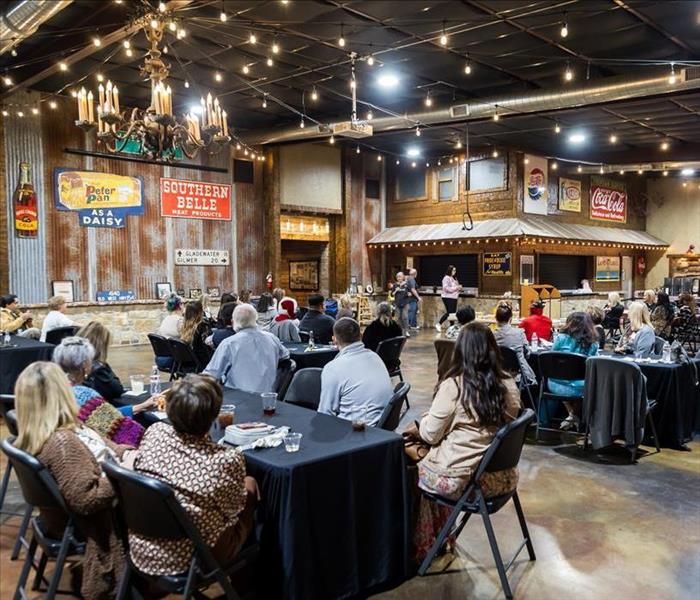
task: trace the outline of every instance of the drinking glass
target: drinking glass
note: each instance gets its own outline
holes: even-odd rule
[[[286,452],[296,452],[299,450],[302,437],[302,433],[291,433],[291,432],[284,436],[284,443]]]
[[[144,393],[144,379],[143,375],[131,375],[130,378],[131,385],[131,389],[133,393],[139,395]]]
[[[271,416],[275,414],[276,409],[277,397],[277,393],[273,392],[265,392],[261,394],[262,399],[262,403],[263,413],[267,416]]]
[[[218,416],[218,423],[221,429],[225,430],[226,427],[233,424],[234,421],[236,405],[234,404],[226,404],[222,405]]]

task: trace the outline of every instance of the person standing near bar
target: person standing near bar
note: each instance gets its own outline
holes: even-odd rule
[[[461,286],[456,278],[457,269],[453,265],[449,265],[442,281],[442,289],[441,296],[445,309],[445,313],[440,317],[439,321],[435,326],[436,330],[441,332],[444,321],[448,319],[449,315],[456,312],[457,302]]]
[[[397,320],[406,337],[410,337],[408,318],[408,310],[409,306],[408,301],[408,285],[404,273],[400,271],[396,274],[396,281],[392,287],[392,294],[394,298]]]
[[[408,298],[408,323],[410,328],[416,330],[420,329],[417,323],[418,304],[421,298],[417,290],[418,286],[416,278],[417,276],[417,271],[414,267],[409,270],[409,275],[407,280]]]

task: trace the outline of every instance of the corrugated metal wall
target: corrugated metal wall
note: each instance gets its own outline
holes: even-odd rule
[[[203,172],[196,170],[80,156],[64,152],[65,148],[94,149],[94,134],[86,135],[74,125],[74,102],[65,101],[56,112],[45,108],[40,116],[10,117],[4,120],[5,167],[7,173],[6,192],[10,197],[16,183],[20,160],[31,161],[33,180],[40,202],[40,231],[38,240],[22,240],[9,235],[10,289],[25,302],[44,302],[50,293],[50,281],[64,279],[74,281],[76,301],[93,301],[98,290],[133,289],[139,299],[154,298],[156,282],[170,281],[175,289],[218,287],[223,291],[245,286],[258,290],[264,285],[264,214],[262,192],[262,168],[255,164],[255,184],[235,184],[232,195],[234,204],[232,221],[164,218],[160,215],[160,176],[232,184],[232,162],[229,153],[201,157],[199,163],[228,169],[228,173]],[[54,206],[53,171],[57,166],[143,177],[145,213],[141,216],[128,216],[125,229],[80,227],[77,213],[56,210]],[[204,248],[230,251],[231,265],[224,267],[183,267],[174,265],[175,248]],[[237,247],[244,248],[242,257],[237,255]]]
[[[41,119],[31,113],[31,109],[23,108],[24,118],[16,117],[16,109],[12,118],[6,118],[4,123],[5,163],[5,186],[8,235],[9,291],[19,296],[22,302],[28,303],[44,301],[47,295],[48,281],[40,275],[46,273],[46,254],[44,250],[47,214],[47,197],[42,175],[44,168],[44,152],[41,133]],[[15,236],[12,197],[19,175],[19,163],[26,160],[31,164],[30,174],[37,194],[39,213],[39,234],[37,238],[20,238]],[[30,104],[38,98],[37,94],[22,93],[7,99],[7,105]]]

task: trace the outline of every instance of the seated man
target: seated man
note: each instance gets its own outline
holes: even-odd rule
[[[0,297],[0,332],[7,332],[24,337],[35,339],[39,339],[41,332],[39,329],[29,326],[32,321],[32,313],[27,311],[21,312],[19,308],[19,301],[16,295],[11,294]]]
[[[256,309],[249,304],[240,304],[233,311],[233,328],[236,334],[223,340],[219,345],[204,372],[223,382],[225,386],[258,393],[273,391],[276,379],[279,361],[289,359],[289,352],[273,334],[259,330],[256,323],[258,315]]]
[[[308,301],[309,309],[299,323],[299,330],[311,333],[313,333],[315,343],[328,344],[332,339],[335,320],[324,313],[324,296],[320,294],[314,294],[309,297]]]
[[[376,353],[365,348],[361,340],[360,327],[357,321],[345,316],[336,322],[333,329],[334,339],[340,350],[337,356],[323,368],[321,383],[321,395],[318,411],[350,420],[362,414],[366,409],[365,422],[371,426],[376,425],[385,407],[393,394],[392,384],[385,365]]]

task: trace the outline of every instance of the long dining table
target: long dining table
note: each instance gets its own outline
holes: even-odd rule
[[[261,527],[259,571],[256,578],[259,597],[295,600],[360,597],[403,581],[409,574],[410,537],[409,532],[409,504],[402,437],[394,433],[370,427],[354,432],[351,422],[280,401],[273,417],[263,414],[260,394],[225,388],[223,404],[235,404],[235,423],[260,421],[277,426],[286,426],[302,435],[300,451],[288,453],[284,447],[244,450],[248,474],[256,478],[263,498],[257,514]],[[146,398],[142,396],[123,396],[117,403],[136,403]],[[216,426],[212,430],[213,438],[222,437]],[[166,418],[163,413],[151,413],[157,420]]]

